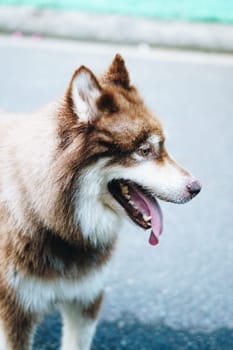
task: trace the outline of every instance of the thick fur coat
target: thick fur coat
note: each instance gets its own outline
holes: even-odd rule
[[[0,228],[0,350],[30,350],[35,326],[47,312],[58,306],[63,314],[63,327],[62,350],[89,350],[94,332],[110,258],[113,250],[122,219],[128,216],[137,224],[145,228],[153,227],[154,232],[150,239],[151,244],[157,244],[162,230],[162,217],[156,198],[178,203],[186,202],[200,191],[200,185],[190,174],[175,163],[166,150],[164,143],[165,139],[161,124],[146,107],[136,88],[131,85],[127,69],[120,55],[116,55],[109,69],[98,79],[89,69],[83,66],[76,71],[64,96],[61,100],[31,115],[1,115],[0,122]],[[130,193],[141,206],[145,206],[145,213],[130,200]]]

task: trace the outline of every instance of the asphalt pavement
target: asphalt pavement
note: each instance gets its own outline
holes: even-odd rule
[[[151,50],[146,47],[133,48],[92,44],[37,40],[15,39],[0,36],[0,109],[11,111],[31,111],[40,107],[63,93],[75,68],[83,63],[98,73],[102,72],[110,62],[115,52],[120,52],[124,55],[134,84],[138,86],[149,107],[159,115],[167,132],[167,147],[176,159],[199,178],[203,186],[202,192],[190,203],[183,205],[177,205],[160,202],[164,216],[164,232],[158,246],[152,248],[148,243],[148,233],[143,231],[128,223],[119,234],[119,241],[106,289],[106,296],[100,317],[100,321],[93,344],[93,350],[124,350],[233,350],[233,160],[233,56],[171,51]],[[59,313],[47,317],[36,333],[34,350],[54,350],[59,348],[61,327]]]

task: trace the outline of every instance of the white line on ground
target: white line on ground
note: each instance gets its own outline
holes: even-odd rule
[[[55,50],[59,52],[87,53],[91,54],[92,53],[96,55],[109,54],[113,55],[118,52],[133,58],[138,58],[148,60],[175,62],[181,62],[201,64],[228,65],[233,65],[233,55],[224,53],[211,53],[192,51],[168,49],[153,48],[146,44],[142,44],[137,46],[133,46],[116,44],[108,44],[92,42],[86,42],[71,40],[58,39],[23,37],[17,37],[5,35],[0,35],[0,50],[11,47],[20,48],[31,48],[39,50],[43,49],[48,50]]]

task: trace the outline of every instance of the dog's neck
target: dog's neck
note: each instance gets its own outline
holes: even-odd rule
[[[12,233],[5,242],[6,246],[9,255],[7,259],[10,264],[14,264],[19,270],[24,272],[27,274],[37,276],[44,279],[51,279],[59,277],[80,278],[92,269],[100,268],[110,259],[115,243],[115,241],[105,245],[94,246],[89,240],[83,240],[79,234],[78,239],[74,242],[68,239],[66,240],[62,238],[54,232],[41,227],[39,231],[32,236],[21,234],[16,235]],[[10,257],[15,261],[9,262]]]

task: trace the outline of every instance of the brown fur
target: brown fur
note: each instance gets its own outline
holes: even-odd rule
[[[84,316],[89,318],[96,319],[97,316],[102,302],[103,300],[103,294],[101,294],[94,302],[87,307],[85,308],[83,308],[82,312]]]
[[[39,320],[36,316],[24,311],[17,301],[15,293],[10,290],[7,286],[1,283],[0,286],[0,309],[2,322],[7,338],[10,349],[17,350],[28,350],[31,343],[31,336],[35,323]]]
[[[18,271],[22,271],[28,275],[37,276],[43,279],[52,279],[61,276],[72,279],[73,278],[79,278],[88,271],[94,267],[103,265],[109,258],[114,246],[114,242],[108,246],[96,247],[81,238],[74,243],[68,240],[66,241],[62,239],[59,235],[45,229],[43,230],[38,230],[39,239],[36,240],[32,237],[14,232],[10,239],[6,241],[4,261],[6,265],[14,261],[15,271],[16,275]],[[62,268],[55,262],[62,261],[63,263]]]
[[[88,69],[81,67],[74,74],[64,98],[49,112],[45,111],[38,116],[30,116],[18,121],[2,123],[4,137],[7,141],[5,145],[6,150],[2,158],[3,169],[9,168],[9,177],[17,186],[20,209],[23,219],[19,222],[10,206],[4,200],[0,202],[0,266],[0,314],[12,350],[28,350],[28,336],[38,316],[29,313],[21,307],[16,294],[11,290],[5,277],[9,267],[13,266],[16,276],[19,271],[28,276],[34,276],[46,280],[53,280],[59,277],[65,277],[71,279],[79,279],[89,271],[103,266],[109,259],[115,244],[115,239],[108,243],[94,245],[88,240],[84,239],[80,230],[74,223],[74,210],[73,199],[77,186],[77,182],[81,171],[103,157],[111,156],[114,161],[121,162],[126,166],[130,166],[134,162],[129,155],[151,135],[155,133],[164,139],[163,133],[160,122],[154,118],[144,105],[135,87],[131,87],[128,72],[122,59],[118,54],[107,72],[98,80]],[[72,99],[72,85],[80,69],[86,69],[101,93],[97,103],[98,114],[87,123],[80,122],[74,110],[74,103]],[[43,119],[40,125],[40,119],[43,113],[48,113],[50,121],[54,126],[51,132],[55,147],[51,149],[47,149],[43,152],[50,152],[51,159],[45,177],[32,177],[29,173],[34,171],[33,162],[37,155],[34,151],[33,144],[43,131]],[[23,128],[23,123],[28,124],[28,133],[23,141],[19,137],[19,145],[14,144],[14,137],[9,136],[15,125],[19,125],[19,134]],[[91,318],[96,318],[102,299],[102,295],[83,310],[83,314]],[[24,164],[20,155],[24,147],[24,141],[28,148],[26,158],[28,162]],[[166,156],[166,152],[161,142],[160,161]],[[3,191],[3,185],[0,173],[0,190]],[[38,159],[38,173],[40,170],[40,164]],[[44,150],[38,150],[39,155]],[[57,260],[63,263],[58,265]],[[38,118],[38,128],[36,123]]]
[[[12,349],[28,349],[28,335],[37,317],[23,310],[18,301],[14,291],[10,289],[3,275],[3,271],[7,271],[9,266],[13,266],[16,276],[19,270],[29,276],[37,276],[42,279],[51,280],[60,276],[75,279],[79,278],[92,268],[102,266],[110,257],[115,242],[100,246],[94,246],[82,237],[82,233],[74,225],[73,218],[74,214],[73,197],[80,170],[94,162],[100,157],[110,155],[117,159],[130,153],[135,147],[146,139],[151,132],[162,133],[159,122],[154,120],[152,125],[144,105],[135,88],[130,86],[129,76],[122,59],[118,54],[109,69],[99,81],[90,73],[94,82],[102,92],[97,102],[97,107],[100,113],[93,123],[84,124],[79,122],[74,112],[71,90],[72,83],[82,67],[75,72],[64,98],[61,102],[53,111],[52,119],[56,126],[57,135],[54,141],[57,146],[52,151],[52,163],[46,188],[50,193],[47,206],[40,214],[32,203],[31,193],[27,185],[28,180],[23,176],[22,165],[19,159],[17,145],[9,145],[7,151],[6,166],[11,167],[11,176],[17,184],[21,201],[21,211],[24,218],[22,223],[17,222],[9,207],[2,202],[0,210],[2,214],[0,218],[1,229],[0,236],[0,247],[1,251],[0,260],[2,267],[0,285],[0,310],[1,318],[4,322],[4,328],[8,335],[8,341]],[[102,295],[97,300],[83,310],[85,315],[95,319],[101,303]],[[62,261],[62,269],[57,262]],[[28,123],[26,116],[23,123]],[[16,120],[16,128],[20,121]],[[37,200],[44,202],[43,198]],[[36,186],[41,186],[39,181]],[[130,129],[126,126],[130,124]]]

